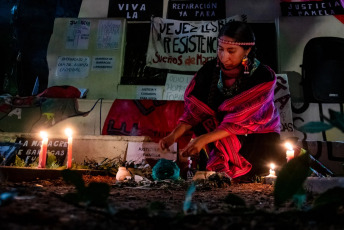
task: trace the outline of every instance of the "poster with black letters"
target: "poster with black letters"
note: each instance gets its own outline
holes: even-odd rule
[[[158,17],[162,17],[163,9],[163,0],[109,0],[108,17],[118,17],[125,18],[129,21],[150,21],[151,17],[154,16]]]
[[[17,153],[18,157],[25,161],[26,165],[28,165],[34,162],[39,156],[40,151],[42,142],[42,138],[30,138],[18,137],[15,142],[21,144],[21,146],[18,151]],[[56,163],[61,166],[62,166],[65,160],[67,154],[68,142],[67,138],[65,139],[60,139],[50,138],[52,139],[48,139],[48,143],[47,152],[52,154],[56,156]]]
[[[169,0],[168,4],[167,17],[168,19],[185,20],[195,21],[204,20],[213,20],[222,19],[226,17],[226,9],[225,2],[227,1],[221,0],[210,0],[212,1],[206,0]]]

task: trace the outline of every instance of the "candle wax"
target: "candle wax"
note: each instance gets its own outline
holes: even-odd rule
[[[67,159],[67,167],[69,170],[72,166],[72,137],[68,137],[68,144]]]
[[[287,161],[288,161],[294,158],[294,150],[287,150],[286,155]]]
[[[47,151],[48,138],[44,137],[42,141],[41,149],[39,155],[39,161],[38,168],[45,168],[46,165]]]

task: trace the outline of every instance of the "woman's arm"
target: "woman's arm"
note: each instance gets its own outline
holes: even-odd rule
[[[184,123],[179,123],[173,131],[167,136],[163,138],[159,141],[159,145],[162,150],[167,149],[180,137],[186,132],[192,128],[192,126],[188,124]]]
[[[214,131],[204,134],[192,140],[181,153],[184,156],[193,156],[191,155],[197,156],[203,147],[208,144],[229,136],[231,134],[224,130],[220,129],[215,129]]]

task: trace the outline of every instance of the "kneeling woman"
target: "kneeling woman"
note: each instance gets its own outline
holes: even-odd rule
[[[234,178],[246,175],[255,175],[265,173],[268,169],[267,165],[271,160],[281,165],[285,159],[279,147],[280,120],[278,112],[274,105],[274,88],[276,81],[276,77],[272,69],[258,61],[255,57],[254,47],[255,43],[255,37],[249,26],[242,22],[229,22],[221,29],[218,38],[217,58],[208,62],[197,72],[185,91],[185,106],[184,113],[180,118],[177,127],[167,136],[160,140],[160,146],[163,150],[168,147],[186,132],[192,130],[197,136],[183,149],[182,156],[197,156],[204,147],[210,155],[206,166],[207,170],[226,173],[229,177]]]

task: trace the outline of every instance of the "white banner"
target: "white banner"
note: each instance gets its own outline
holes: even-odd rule
[[[241,16],[234,16],[225,19],[214,21],[182,21],[155,17],[151,23],[151,30],[147,52],[146,65],[150,67],[182,71],[196,71],[207,61],[216,57],[217,41],[217,35],[224,24],[229,21],[242,21]]]
[[[289,88],[288,79],[286,74],[276,74],[277,80],[274,93],[274,103],[280,114],[281,139],[284,139],[288,137],[293,137],[294,135],[294,131],[292,114],[291,101],[291,97]]]

